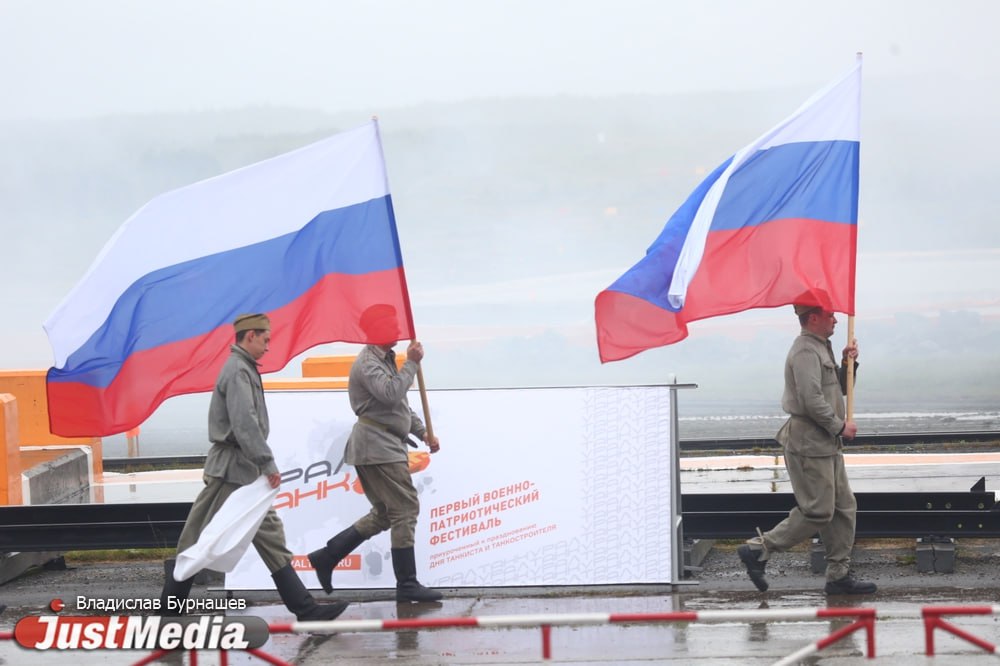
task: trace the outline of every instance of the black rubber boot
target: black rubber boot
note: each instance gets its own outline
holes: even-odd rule
[[[413,547],[406,548],[395,548],[391,549],[394,572],[397,580],[396,602],[406,601],[415,602],[431,602],[438,601],[443,597],[440,592],[423,586],[417,581],[416,574],[415,556]]]
[[[826,583],[825,588],[826,595],[849,595],[874,594],[877,590],[876,584],[865,581],[859,581],[853,578],[850,573],[842,578],[835,581],[830,581]]]
[[[763,550],[752,548],[748,545],[742,545],[737,548],[737,553],[740,559],[746,567],[749,577],[759,591],[764,592],[770,587],[765,577],[766,560],[762,561],[758,559]]]
[[[308,558],[316,573],[319,582],[323,590],[328,594],[332,593],[332,572],[340,561],[366,540],[352,525],[329,540],[326,546],[308,554]]]
[[[345,602],[337,602],[326,604],[317,604],[293,568],[289,564],[271,574],[281,598],[285,605],[296,617],[300,621],[313,621],[332,620],[339,616],[349,605]]]
[[[193,582],[193,576],[183,581],[176,581],[173,576],[175,560],[168,560],[164,562],[165,580],[160,600],[160,608],[158,614],[162,616],[178,616],[184,614],[178,606],[188,599]],[[173,603],[168,603],[169,599]]]

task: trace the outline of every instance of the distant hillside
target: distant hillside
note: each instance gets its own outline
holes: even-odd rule
[[[561,271],[627,262],[651,240],[705,172],[792,111],[811,91],[791,90],[770,92],[598,98],[501,99],[379,110],[392,189],[409,257],[445,244],[455,249],[445,281],[476,274],[482,263],[478,253],[490,246],[494,261],[512,268],[546,260]],[[0,129],[0,216],[21,250],[12,259],[34,262],[32,247],[40,226],[77,268],[87,262],[125,218],[156,194],[277,154],[368,120],[369,113],[332,115],[295,109],[247,109],[209,113],[128,116],[55,123],[25,123]],[[862,159],[862,249],[1000,246],[989,179],[1000,170],[998,151],[983,148],[1000,143],[1000,127],[977,112],[977,100],[957,99],[944,90],[931,95],[906,82],[866,83]]]
[[[567,97],[482,100],[335,115],[299,109],[240,109],[208,113],[126,116],[59,122],[27,122],[0,127],[0,213],[5,235],[0,257],[4,279],[19,285],[2,303],[14,324],[9,326],[8,366],[48,356],[40,323],[73,286],[120,224],[152,196],[286,151],[379,116],[407,272],[414,294],[449,286],[623,268],[637,260],[671,214],[709,170],[795,109],[813,91],[781,90],[768,92],[601,98]],[[1000,172],[999,129],[988,91],[969,93],[956,82],[954,90],[924,91],[918,81],[870,82],[864,92],[860,246],[865,251],[1000,247],[992,180]],[[724,397],[775,395],[789,334],[774,333],[736,343],[728,337],[706,335],[617,364],[599,365],[592,343],[571,342],[557,325],[540,335],[500,337],[451,346],[432,374],[434,386],[506,385],[662,381],[670,371]],[[1000,396],[996,374],[998,322],[972,313],[955,312],[953,317],[892,319],[865,327],[864,387],[884,397]],[[589,326],[590,301],[567,305],[527,304],[515,311],[491,306],[422,310],[430,324],[461,319],[471,325],[515,318]]]

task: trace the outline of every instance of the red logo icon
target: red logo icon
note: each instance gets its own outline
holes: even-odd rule
[[[61,612],[65,607],[64,603],[60,598],[56,598],[51,601],[49,605],[50,609],[54,612]]]

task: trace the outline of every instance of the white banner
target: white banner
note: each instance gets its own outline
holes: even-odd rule
[[[670,393],[669,387],[623,387],[450,390],[429,392],[433,425],[442,449],[432,456],[425,447],[410,450],[410,465],[421,506],[415,546],[419,580],[430,587],[473,587],[672,583]],[[343,462],[344,445],[355,420],[345,391],[268,391],[267,401],[271,424],[270,443],[284,478],[274,505],[284,524],[289,548],[296,555],[293,564],[309,588],[320,587],[305,555],[370,511],[354,469]],[[334,571],[333,587],[350,589],[395,587],[387,531],[365,542]],[[227,589],[270,589],[274,584],[260,559],[252,548],[226,578]],[[419,397],[411,391],[410,405],[420,406]]]

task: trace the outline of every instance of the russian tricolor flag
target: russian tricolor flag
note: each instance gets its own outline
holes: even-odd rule
[[[790,117],[723,163],[702,182],[670,219],[643,259],[595,298],[595,317],[601,362],[625,359],[650,348],[675,343],[688,336],[687,322],[751,309],[799,303],[815,304],[832,311],[854,314],[854,302],[859,176],[861,59],[848,74],[815,95]]]
[[[141,424],[166,397],[210,390],[234,339],[232,320],[241,313],[266,312],[272,320],[271,352],[262,358],[262,373],[280,369],[294,356],[315,345],[331,341],[368,342],[358,323],[364,309],[379,302],[393,305],[400,317],[400,339],[413,338],[414,329],[377,123],[373,122],[283,155],[158,196],[133,215],[108,242],[91,268],[44,324],[55,356],[47,380],[51,432],[65,436],[103,436],[122,432]]]

